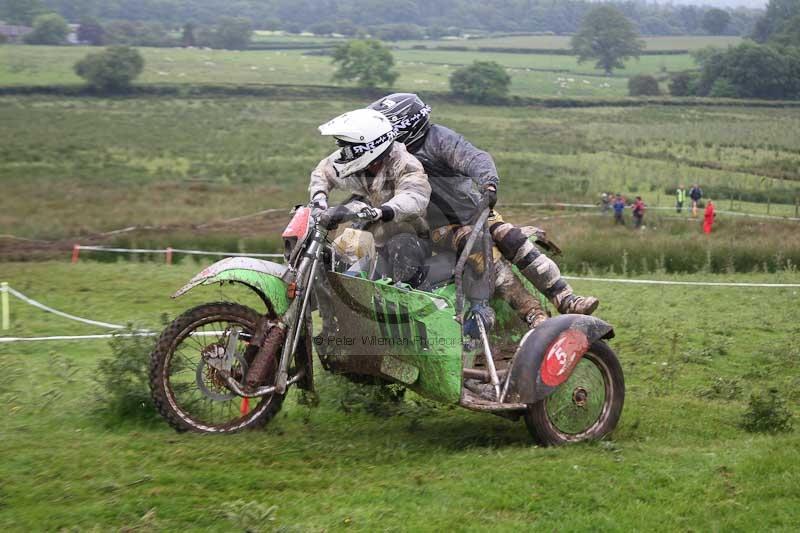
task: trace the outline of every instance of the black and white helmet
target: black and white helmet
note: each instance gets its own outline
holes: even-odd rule
[[[332,164],[340,177],[345,177],[365,169],[372,163],[388,153],[397,135],[396,130],[383,114],[369,109],[358,109],[343,114],[320,126],[319,130],[322,135],[334,137],[339,147],[339,152]]]
[[[367,108],[380,112],[388,118],[398,132],[398,136],[396,140],[410,146],[423,139],[430,125],[430,119],[431,107],[423,102],[416,94],[408,93],[393,93],[374,102]]]

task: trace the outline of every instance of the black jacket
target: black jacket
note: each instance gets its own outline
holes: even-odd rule
[[[432,189],[426,217],[431,229],[451,224],[465,225],[474,217],[480,197],[479,190],[489,182],[497,186],[499,180],[497,170],[493,160],[489,154],[475,147],[460,135],[446,127],[434,123],[418,146],[413,145],[408,149],[422,164],[427,175]]]

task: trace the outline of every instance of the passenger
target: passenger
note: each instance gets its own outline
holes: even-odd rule
[[[379,111],[388,117],[399,131],[397,140],[404,143],[411,154],[415,155],[425,168],[432,191],[427,217],[435,247],[460,252],[465,245],[472,230],[470,224],[483,195],[489,207],[495,208],[499,180],[497,170],[490,155],[476,148],[456,132],[430,121],[430,109],[416,94],[396,93],[380,99],[370,105],[368,109]],[[547,318],[537,299],[526,290],[511,268],[512,262],[530,282],[551,301],[560,313],[592,314],[599,304],[597,298],[577,296],[562,277],[557,265],[530,242],[529,237],[535,228],[520,228],[504,221],[496,211],[492,211],[489,222],[492,238],[503,258],[495,262],[497,290],[533,327]],[[480,272],[483,254],[479,251],[471,255],[471,262]]]

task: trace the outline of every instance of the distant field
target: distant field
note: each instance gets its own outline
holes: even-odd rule
[[[626,70],[618,70],[613,78],[606,78],[589,63],[579,65],[573,56],[563,56],[442,51],[397,50],[395,54],[396,67],[400,75],[395,87],[418,92],[449,92],[449,77],[454,69],[477,60],[494,60],[507,67],[512,78],[511,93],[522,96],[589,96],[604,97],[623,96],[627,94],[627,77],[639,73],[657,74],[694,67],[689,55],[671,56],[643,56],[641,60],[628,61]],[[209,83],[338,85],[331,80],[334,70],[329,57],[305,54],[300,50],[242,52],[217,50],[141,48],[146,64],[138,83],[177,83],[198,84]],[[73,71],[71,66],[92,49],[87,47],[58,47],[0,46],[0,85],[33,85],[79,84],[83,81]]]
[[[467,46],[472,48],[485,47],[529,48],[534,49],[569,49],[571,36],[511,36],[509,37],[492,37],[472,39],[405,41],[396,43],[402,47],[408,47],[416,45],[437,46]],[[724,36],[665,36],[661,37],[643,37],[647,50],[694,50],[709,46],[724,47],[737,44],[742,41],[742,37]]]

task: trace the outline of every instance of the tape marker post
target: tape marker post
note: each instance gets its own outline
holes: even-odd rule
[[[2,282],[0,285],[0,327],[3,330],[8,330],[10,326],[10,313],[8,293],[9,287],[7,282]]]

